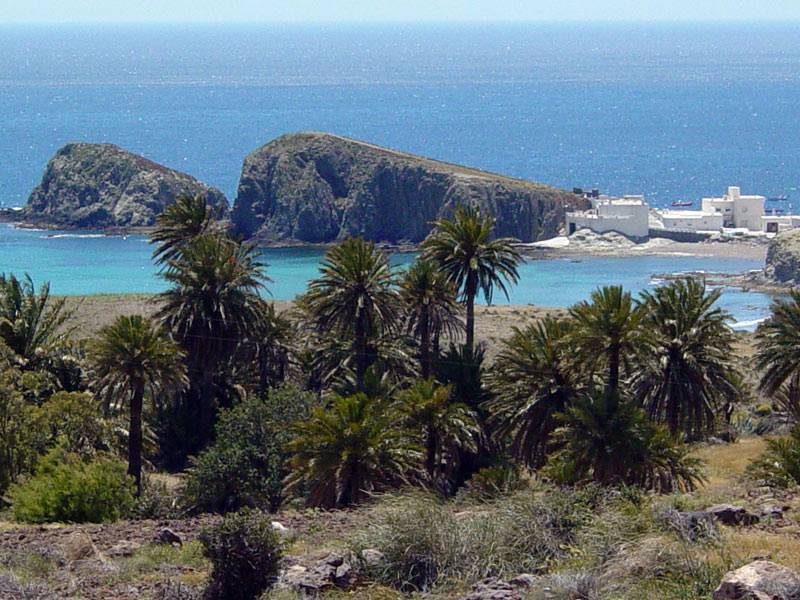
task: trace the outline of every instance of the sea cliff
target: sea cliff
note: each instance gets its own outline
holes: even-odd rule
[[[48,163],[40,184],[33,190],[20,216],[25,223],[69,229],[104,229],[146,227],[154,225],[157,216],[180,195],[204,195],[220,217],[227,215],[228,205],[224,194],[186,174],[173,170],[111,144],[74,143],[66,145],[58,151]]]
[[[233,225],[238,232],[263,244],[328,243],[353,235],[380,242],[418,244],[430,232],[432,222],[460,203],[474,203],[495,216],[497,221],[495,231],[498,236],[513,236],[527,243],[556,235],[563,223],[565,208],[582,207],[586,201],[570,193],[543,185],[399,152],[362,142],[322,133],[301,133],[281,137],[256,150],[245,159],[232,216]]]

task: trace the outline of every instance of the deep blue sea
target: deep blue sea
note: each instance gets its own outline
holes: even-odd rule
[[[221,26],[0,26],[0,204],[20,206],[39,179],[49,157],[63,144],[77,140],[113,142],[217,186],[233,201],[242,160],[247,153],[281,134],[303,130],[326,131],[440,159],[565,187],[597,187],[612,194],[644,193],[656,206],[721,192],[727,184],[770,196],[788,194],[800,202],[800,25],[699,24],[695,25],[519,25]],[[29,270],[37,280],[51,279],[56,293],[157,290],[146,244],[138,238],[48,238],[30,231],[22,242],[6,228],[0,228],[0,271]],[[618,282],[641,288],[653,272],[691,269],[724,270],[759,267],[734,261],[643,257],[632,259],[591,259],[568,266],[556,260],[531,264],[511,300],[549,305],[567,305],[599,283]],[[305,283],[306,271],[293,269],[297,261],[317,261],[301,251],[270,253],[275,298],[291,297]],[[746,318],[756,294],[744,294],[736,303]]]

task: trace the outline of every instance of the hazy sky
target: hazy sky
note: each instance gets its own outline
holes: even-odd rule
[[[800,20],[800,0],[284,0],[34,0],[0,0],[0,23],[24,22],[179,22],[364,21],[386,21],[583,20]]]

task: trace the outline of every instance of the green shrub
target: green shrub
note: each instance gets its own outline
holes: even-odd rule
[[[566,555],[581,527],[590,522],[606,498],[606,493],[594,485],[581,490],[544,488],[535,492],[525,490],[466,511],[461,504],[446,504],[435,496],[418,493],[385,496],[375,505],[365,511],[365,527],[354,536],[353,549],[358,553],[365,548],[380,550],[384,558],[369,574],[379,582],[406,591],[428,590],[449,582],[471,583],[489,576],[511,577],[523,572],[539,572]]]
[[[205,594],[206,600],[250,600],[258,598],[276,579],[282,554],[279,537],[272,528],[270,518],[264,513],[244,509],[240,512],[227,514],[219,525],[202,532],[200,540],[204,547],[204,555],[212,561],[212,571],[210,577],[210,582]]]
[[[284,447],[289,438],[288,424],[304,417],[315,401],[314,395],[291,388],[270,390],[267,399],[253,398],[247,399],[237,406],[222,413],[216,427],[216,441],[194,460],[187,477],[183,492],[185,503],[200,511],[219,512],[234,511],[244,507],[277,510],[282,500],[283,479],[288,474],[285,465],[287,457]]]
[[[14,518],[19,521],[36,523],[53,522],[103,522],[114,521],[127,514],[134,504],[134,488],[132,480],[126,475],[126,467],[123,462],[107,456],[100,456],[90,462],[56,447],[43,457],[38,464],[34,475],[28,479],[11,487],[9,494],[12,504]]]
[[[788,437],[767,439],[767,450],[748,467],[748,473],[753,479],[761,480],[768,485],[779,487],[791,487],[800,483],[800,425],[794,425]]]
[[[37,448],[41,445],[39,431],[35,424],[35,409],[26,402],[19,388],[19,372],[11,369],[0,372],[0,497],[18,477],[32,469],[38,456]]]
[[[36,415],[38,428],[46,446],[51,447],[59,443],[68,452],[90,456],[99,448],[108,447],[112,436],[111,428],[108,422],[103,418],[100,405],[91,394],[83,392],[62,392],[55,392],[37,411]]]
[[[525,483],[521,480],[519,465],[513,462],[504,462],[499,464],[479,469],[466,483],[458,495],[462,497],[478,500],[490,500],[523,488]]]

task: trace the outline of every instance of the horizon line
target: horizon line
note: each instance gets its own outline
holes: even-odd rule
[[[237,25],[341,25],[345,26],[374,25],[600,25],[626,25],[725,24],[774,25],[778,24],[793,25],[800,24],[800,16],[789,18],[775,18],[755,19],[732,17],[715,18],[631,19],[478,19],[471,18],[455,19],[422,19],[418,20],[406,19],[366,19],[354,20],[310,19],[270,20],[266,19],[236,20],[186,20],[182,21],[168,20],[137,20],[125,21],[103,20],[48,21],[30,20],[16,20],[0,22],[0,27],[9,26],[39,26],[118,25],[122,26],[159,25],[195,25],[214,26]]]

